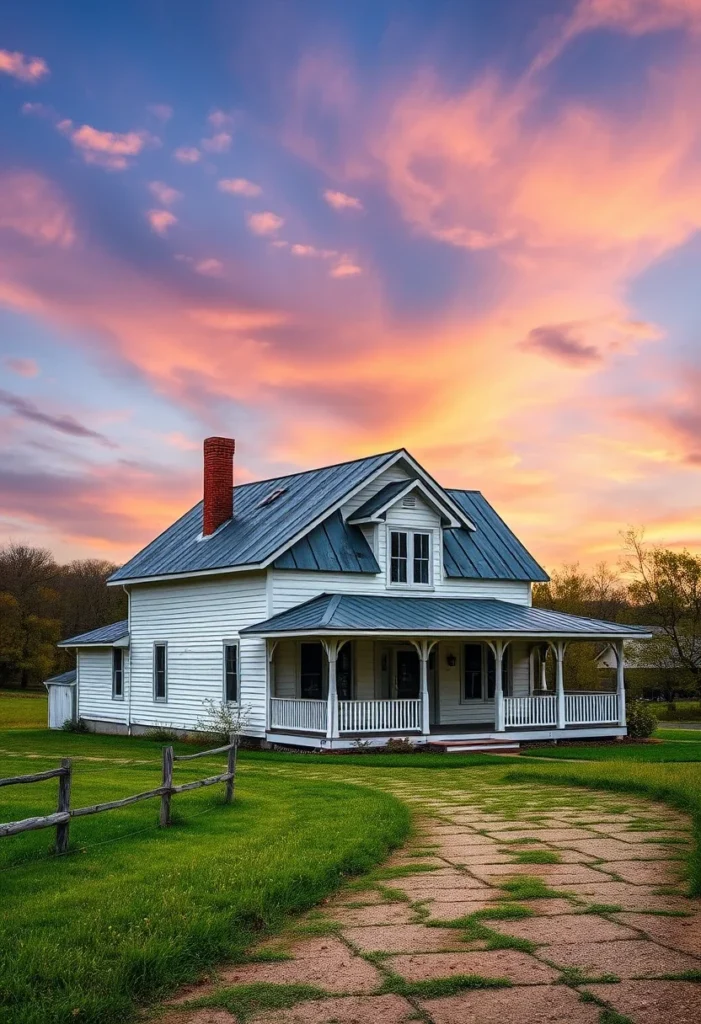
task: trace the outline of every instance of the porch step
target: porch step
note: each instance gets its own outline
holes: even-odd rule
[[[445,753],[473,753],[510,754],[517,753],[520,748],[520,742],[511,740],[499,740],[486,738],[477,740],[448,740],[442,741],[438,740],[432,741],[427,745],[430,749]]]

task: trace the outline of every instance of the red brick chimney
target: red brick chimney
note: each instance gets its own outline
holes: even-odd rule
[[[235,449],[235,439],[220,437],[209,437],[204,440],[204,451],[203,526],[202,533],[204,537],[211,535],[225,522],[233,517],[233,460]]]

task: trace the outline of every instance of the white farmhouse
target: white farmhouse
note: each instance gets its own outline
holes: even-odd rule
[[[531,585],[548,577],[479,492],[443,488],[403,449],[284,477],[233,486],[234,440],[209,437],[204,444],[204,497],[195,506],[114,574],[109,585],[124,586],[129,598],[128,620],[62,642],[77,651],[77,714],[96,732],[140,733],[159,725],[190,732],[202,717],[204,700],[239,702],[249,709],[248,737],[262,742],[326,749],[348,748],[361,738],[379,746],[390,737],[475,748],[497,742],[550,738],[624,735],[626,728],[622,642],[650,634],[639,628],[532,608]],[[579,640],[609,641],[619,654],[616,691],[568,694],[562,670],[566,645]],[[556,694],[544,692],[542,667],[549,648],[558,668]]]

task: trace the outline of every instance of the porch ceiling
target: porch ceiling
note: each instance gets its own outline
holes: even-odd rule
[[[506,637],[588,639],[645,638],[651,635],[645,628],[582,617],[496,600],[427,597],[323,594],[260,623],[244,628],[241,633],[273,637],[303,635],[387,635],[440,636],[463,635]]]

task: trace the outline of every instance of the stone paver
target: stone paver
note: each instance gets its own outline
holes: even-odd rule
[[[262,944],[262,950],[282,951],[290,958],[224,966],[214,981],[184,990],[172,1003],[162,1024],[235,1024],[222,999],[221,1007],[190,1009],[188,1002],[205,994],[216,1002],[220,988],[252,984],[313,985],[326,995],[284,1009],[261,1011],[250,1018],[251,1024],[404,1024],[423,1013],[427,1024],[600,1024],[601,1005],[581,1001],[578,989],[562,982],[563,970],[578,971],[586,979],[581,985],[635,1024],[696,1024],[701,1018],[701,986],[684,980],[660,980],[661,976],[701,971],[701,918],[698,901],[683,897],[680,883],[685,845],[644,841],[666,837],[654,827],[661,822],[672,838],[689,836],[688,819],[637,797],[624,798],[563,787],[497,786],[472,773],[465,789],[443,789],[445,799],[435,799],[436,784],[383,783],[416,809],[420,825],[410,846],[394,853],[387,863],[398,869],[396,878],[337,893],[319,907],[335,934],[305,937],[299,928]],[[460,975],[502,980],[507,987],[462,990],[441,998],[378,994],[391,976],[412,983],[454,978]],[[560,861],[554,864],[517,864],[518,853],[528,849],[556,851]],[[531,878],[559,892],[555,898],[527,899]],[[498,916],[503,902],[524,904],[531,916]],[[522,899],[503,888],[510,881],[525,883]],[[680,894],[659,894],[660,885],[675,885]],[[688,917],[661,916],[654,912],[682,910]],[[368,781],[347,769],[343,781]],[[383,887],[403,894],[402,899],[383,897]],[[596,979],[608,976],[624,980],[597,985]],[[470,932],[472,914],[483,930]],[[507,947],[518,939],[524,942],[524,950]],[[412,870],[420,864],[430,864],[435,871]],[[463,927],[442,926],[466,918]]]
[[[526,995],[518,988],[463,992],[458,995],[422,1002],[435,1024],[530,1024],[598,1024],[600,1011],[597,1006],[582,1003],[576,993],[563,986],[550,986],[546,988],[531,988]]]
[[[697,1024],[701,1016],[701,985],[680,981],[673,982],[663,981],[625,981],[618,985],[588,985],[587,990],[593,992],[598,998],[608,1001],[618,1012],[631,1018],[638,1024]]]
[[[505,978],[516,984],[532,985],[545,984],[555,981],[559,974],[556,970],[526,954],[512,950],[457,952],[397,956],[393,957],[389,963],[393,971],[411,982],[438,978],[447,978],[456,975],[477,975],[487,978]]]

